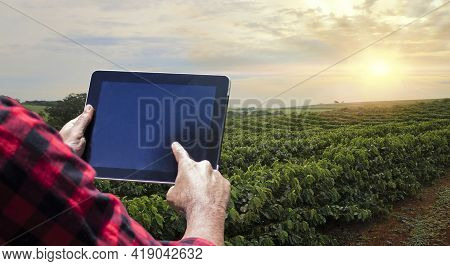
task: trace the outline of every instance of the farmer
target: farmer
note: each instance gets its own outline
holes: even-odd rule
[[[94,186],[95,173],[92,167],[78,157],[83,153],[86,143],[84,133],[93,116],[94,111],[91,105],[87,105],[82,114],[67,124],[58,132],[44,123],[42,119],[10,98],[0,96],[0,244],[15,245],[224,245],[224,223],[231,184],[206,161],[198,162],[192,161],[183,147],[177,143],[172,143],[172,149],[178,164],[178,173],[174,187],[170,188],[166,196],[169,204],[182,213],[187,221],[187,227],[183,238],[179,241],[167,242],[158,242],[139,224],[131,218],[118,198],[110,194],[101,193]]]

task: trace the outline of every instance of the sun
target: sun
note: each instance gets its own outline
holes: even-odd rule
[[[355,72],[355,76],[361,83],[361,89],[369,93],[374,93],[374,95],[379,92],[393,87],[400,86],[408,70],[408,66],[399,60],[398,55],[391,53],[380,51],[380,52],[368,54],[362,57],[351,66],[351,70]]]
[[[391,71],[391,67],[387,62],[379,60],[380,61],[376,61],[370,64],[369,69],[370,74],[374,76],[380,77],[389,75]]]

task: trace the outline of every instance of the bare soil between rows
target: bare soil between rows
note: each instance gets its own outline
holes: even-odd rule
[[[424,187],[418,195],[413,198],[406,199],[395,204],[391,213],[383,217],[367,223],[357,223],[341,226],[337,226],[328,232],[336,238],[339,245],[354,245],[377,246],[396,245],[394,246],[407,245],[450,245],[450,209],[448,196],[450,191],[450,175],[438,179],[430,186]],[[425,237],[426,241],[417,241],[421,237]]]

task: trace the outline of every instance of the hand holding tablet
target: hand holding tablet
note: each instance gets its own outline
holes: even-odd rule
[[[195,161],[207,160],[214,168],[218,166],[228,100],[229,86],[228,78],[221,76],[123,72],[109,72],[101,71],[93,74],[88,95],[87,103],[93,106],[96,111],[92,122],[86,133],[87,145],[83,158],[96,169],[98,177],[112,179],[167,183],[174,183],[177,172],[177,164],[171,150],[171,144],[176,141],[183,145]]]

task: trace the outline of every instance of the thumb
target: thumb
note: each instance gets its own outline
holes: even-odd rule
[[[175,157],[178,163],[180,163],[181,160],[186,159],[190,159],[189,156],[188,152],[177,142],[173,142],[172,145],[172,150]]]
[[[93,117],[94,110],[92,106],[90,105],[86,105],[83,112],[78,118],[75,122],[73,128],[76,132],[81,132],[79,133],[84,134],[85,131],[91,121]]]

